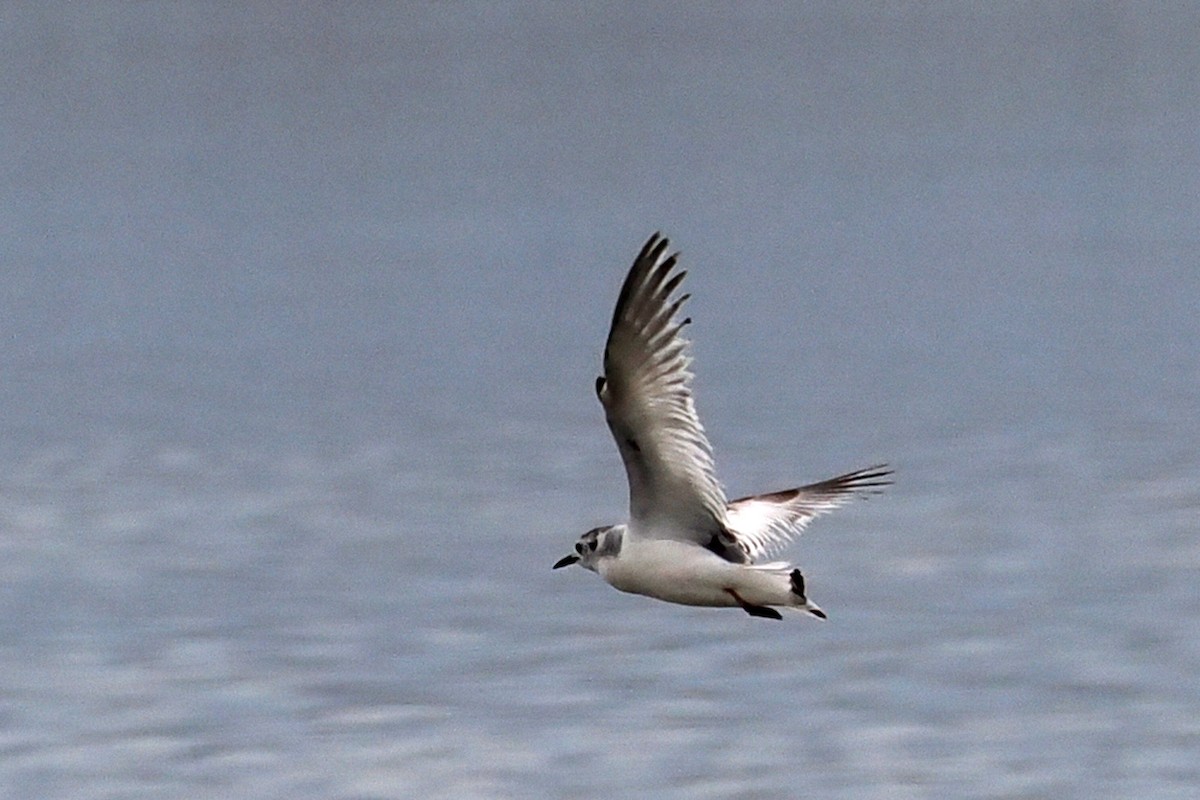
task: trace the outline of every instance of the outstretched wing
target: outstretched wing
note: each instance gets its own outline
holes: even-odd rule
[[[797,488],[766,494],[741,498],[730,502],[727,511],[727,523],[730,530],[753,559],[773,553],[798,536],[813,518],[839,507],[853,497],[880,493],[881,488],[893,482],[888,478],[893,472],[884,465],[877,465]]]
[[[686,273],[675,270],[677,254],[665,256],[669,241],[657,234],[652,235],[635,261],[621,289],[604,353],[604,375],[596,380],[596,390],[627,471],[630,496],[630,514],[642,530],[650,527],[672,531],[700,542],[704,533],[721,529],[726,507],[726,499],[715,477],[711,448],[695,410],[691,388],[690,347],[680,332],[691,320],[676,317],[688,295],[671,298]]]

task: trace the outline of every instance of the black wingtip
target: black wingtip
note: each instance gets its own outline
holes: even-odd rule
[[[894,481],[890,478],[896,473],[887,463],[881,463],[857,471],[848,475],[858,482],[869,481],[878,481],[877,485],[891,485]]]
[[[662,255],[669,247],[669,240],[661,236],[660,232],[655,232],[647,241],[638,257],[638,261],[646,261],[652,263],[658,262]]]
[[[895,473],[886,463],[853,471],[816,483],[801,487],[801,491],[815,490],[829,492],[835,494],[847,494],[852,493],[864,498],[882,493],[883,488],[894,484],[891,476]]]

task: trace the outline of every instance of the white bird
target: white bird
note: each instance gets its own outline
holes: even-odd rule
[[[799,609],[824,620],[826,614],[808,598],[801,570],[786,562],[754,563],[793,540],[813,518],[840,506],[851,497],[878,493],[893,472],[881,464],[804,486],[728,501],[716,478],[711,447],[695,411],[691,389],[690,344],[681,333],[691,318],[678,319],[678,311],[690,295],[672,296],[687,272],[675,269],[678,253],[665,257],[669,242],[657,233],[651,236],[631,267],[619,294],[603,358],[604,373],[594,384],[627,471],[630,520],[622,524],[594,528],[579,538],[573,553],[557,561],[554,570],[576,563],[598,574],[616,589],[683,605],[741,608],[752,616],[783,619],[776,607]]]

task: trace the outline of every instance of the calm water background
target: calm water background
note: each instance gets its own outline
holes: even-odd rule
[[[1195,798],[1200,788],[1200,15],[1194,6],[1112,4],[706,6],[641,4],[598,10],[564,4],[232,5],[10,5],[0,12],[0,335],[0,796],[16,798],[948,798]],[[624,479],[591,390],[616,288],[645,236],[660,227],[684,250],[695,321],[698,402],[730,493],[777,489],[887,459],[899,472],[890,493],[820,521],[792,551],[831,620],[771,623],[728,611],[678,608],[616,593],[583,571],[549,571],[580,531],[624,515]]]

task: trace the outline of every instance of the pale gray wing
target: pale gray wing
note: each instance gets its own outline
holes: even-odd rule
[[[675,270],[677,254],[665,256],[669,241],[657,234],[652,235],[635,261],[621,289],[604,353],[604,375],[596,380],[596,390],[627,471],[631,516],[643,533],[647,528],[666,529],[681,537],[702,543],[723,526],[726,498],[715,477],[711,448],[695,410],[691,388],[690,347],[681,332],[691,319],[677,319],[678,311],[689,295],[671,296],[687,273]]]
[[[893,473],[884,465],[877,465],[797,488],[766,494],[741,498],[730,502],[727,511],[727,526],[736,539],[753,559],[772,554],[798,536],[813,518],[839,507],[853,497],[880,493],[882,488],[893,483],[888,477]]]

